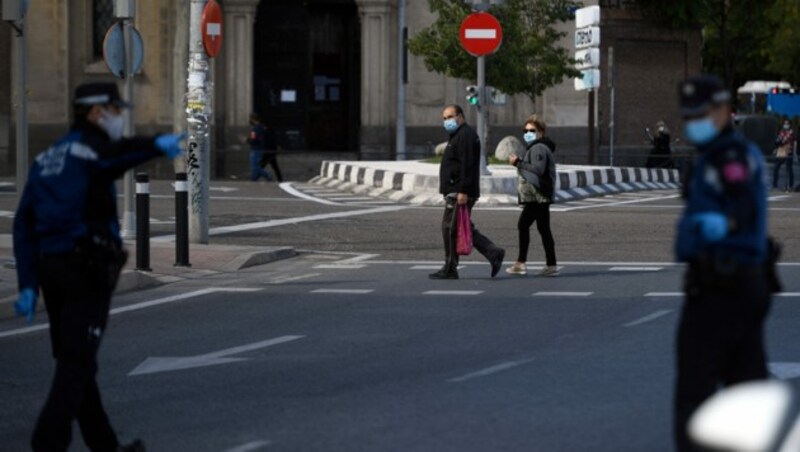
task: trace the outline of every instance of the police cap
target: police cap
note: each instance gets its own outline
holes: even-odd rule
[[[97,83],[88,83],[79,85],[76,89],[73,103],[76,105],[103,105],[112,104],[122,108],[132,108],[131,104],[121,99],[116,83],[100,82]]]
[[[713,106],[730,103],[731,101],[731,95],[720,78],[713,75],[700,75],[688,78],[680,84],[679,88],[680,108],[680,113],[685,117],[692,116],[704,113],[707,109]]]

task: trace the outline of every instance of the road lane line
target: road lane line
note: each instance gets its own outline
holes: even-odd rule
[[[615,267],[611,267],[608,271],[615,272],[654,272],[663,270],[663,267],[628,267],[619,266]]]
[[[488,376],[514,368],[534,361],[534,359],[529,359],[525,360],[508,362],[463,375],[458,377],[447,380],[447,382],[456,383],[462,382],[474,379]]]
[[[367,266],[364,264],[350,264],[352,265],[344,264],[337,264],[323,264],[317,265],[312,268],[317,269],[337,269],[341,270],[350,269],[362,269]]]
[[[262,440],[258,440],[241,445],[231,449],[226,450],[225,452],[249,452],[257,450],[270,445],[273,443],[270,441]]]
[[[341,206],[342,204],[306,194],[296,189],[291,182],[284,182],[279,184],[279,187],[287,193],[295,197],[318,203],[326,205]]]
[[[672,310],[660,310],[651,314],[623,325],[625,327],[632,327],[640,325],[657,319],[669,314],[673,312]]]
[[[309,293],[316,294],[368,294],[374,292],[374,289],[326,289],[322,288],[324,289],[319,289],[313,290]]]
[[[549,292],[545,291],[537,292],[532,295],[535,297],[588,297],[594,294],[594,292],[565,292],[551,291]]]
[[[584,206],[580,206],[572,207],[561,210],[563,212],[567,212],[577,210],[584,210],[594,208],[622,206],[632,204],[636,204],[640,203],[649,202],[659,201],[678,198],[682,195],[678,194],[673,195],[638,199],[615,202],[604,204],[596,204]]]
[[[410,266],[410,270],[422,270],[426,271],[435,270],[440,270],[442,267],[442,265],[415,265],[411,267]],[[464,265],[460,265],[456,268],[459,270],[463,269],[466,267]]]
[[[800,297],[800,292],[782,292],[775,294],[775,295],[779,297],[791,298],[796,297]]]
[[[231,293],[254,292],[262,290],[257,288],[207,288],[186,293],[165,297],[115,308],[110,310],[108,314],[112,315],[139,310],[151,307],[175,302],[214,293]],[[45,330],[49,328],[49,323],[42,324],[1,332],[0,333],[0,338],[15,336],[37,331]]]
[[[424,295],[439,296],[472,296],[479,295],[483,293],[483,291],[456,290],[430,290],[422,293]]]
[[[681,292],[650,292],[645,294],[645,297],[681,297],[685,294]]]
[[[273,285],[286,283],[289,282],[293,282],[297,281],[311,278],[316,277],[322,275],[319,273],[311,273],[309,274],[301,275],[293,277],[286,276],[282,277],[275,278],[269,281],[267,284]]]

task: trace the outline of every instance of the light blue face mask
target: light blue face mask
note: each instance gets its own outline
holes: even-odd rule
[[[709,143],[717,137],[719,133],[711,117],[706,117],[704,118],[687,121],[685,125],[685,135],[689,141],[696,145],[704,145]]]
[[[448,133],[452,133],[458,129],[458,124],[455,118],[451,118],[446,120],[445,120],[443,124],[445,129]]]
[[[528,132],[523,135],[524,141],[525,139],[526,144],[530,144],[537,140],[537,134],[534,132]]]

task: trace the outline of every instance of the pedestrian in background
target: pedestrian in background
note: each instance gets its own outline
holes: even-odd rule
[[[70,444],[73,420],[77,420],[87,446],[94,451],[144,451],[144,444],[138,440],[122,448],[104,410],[96,380],[98,348],[106,328],[112,294],[127,256],[121,242],[114,181],[136,166],[162,155],[175,159],[181,152],[180,142],[186,135],[122,138],[124,122],[120,109],[131,107],[120,98],[116,85],[111,83],[92,83],[77,87],[73,102],[74,122],[69,133],[36,158],[28,177],[15,218],[13,238],[20,296],[15,305],[17,313],[33,321],[40,287],[43,294],[50,325],[50,338],[56,365],[51,390],[35,427],[31,444],[34,451],[65,451]]]
[[[556,175],[556,169],[553,154],[556,144],[546,136],[546,123],[535,115],[531,115],[524,124],[523,138],[527,146],[526,152],[522,157],[512,154],[508,162],[518,168],[518,197],[523,209],[518,222],[519,240],[519,253],[517,261],[505,271],[511,275],[525,275],[527,271],[526,264],[530,242],[530,228],[535,222],[542,241],[546,258],[546,265],[539,275],[554,276],[558,273],[555,250],[555,244],[550,225],[550,206],[553,200]]]
[[[776,158],[773,176],[773,189],[777,190],[780,176],[780,170],[782,165],[786,164],[787,176],[787,180],[785,181],[784,190],[787,192],[794,187],[793,162],[793,157],[795,142],[795,138],[790,121],[785,120],[781,129],[776,139],[776,148],[774,153]]]
[[[445,264],[442,269],[430,275],[430,279],[459,279],[458,268],[459,259],[456,249],[457,232],[456,223],[456,205],[467,205],[470,214],[480,195],[480,167],[481,147],[478,135],[466,122],[462,108],[457,105],[450,105],[443,109],[443,124],[449,138],[440,167],[440,192],[445,198],[445,209],[442,222],[442,227],[445,255]],[[497,246],[481,233],[471,223],[472,229],[473,246],[491,263],[491,276],[495,277],[501,268],[506,251]]]
[[[688,264],[684,285],[685,300],[677,333],[677,379],[675,397],[675,438],[679,451],[696,451],[687,434],[688,421],[697,408],[721,387],[768,377],[764,343],[764,322],[769,309],[771,293],[778,290],[774,267],[777,256],[767,237],[766,193],[763,156],[758,147],[734,130],[731,119],[731,96],[720,79],[714,76],[695,76],[680,84],[680,110],[685,122],[685,136],[698,150],[694,173],[688,183],[686,204],[678,225],[676,248],[677,259]]]
[[[262,177],[267,181],[272,181],[272,175],[265,171],[262,162],[267,144],[267,129],[261,122],[259,115],[251,112],[249,121],[250,127],[250,131],[246,141],[250,146],[250,165],[251,173],[250,177],[251,181],[257,181]]]
[[[261,119],[261,124],[264,128],[264,149],[260,163],[260,166],[265,169],[268,164],[272,169],[278,182],[283,182],[282,174],[278,165],[277,156],[277,152],[278,148],[277,143],[276,134],[273,128],[264,123]]]
[[[671,144],[671,137],[670,132],[664,121],[659,121],[656,125],[656,135],[655,137],[650,134],[650,128],[645,130],[652,146],[651,152],[646,163],[647,168],[673,168]]]

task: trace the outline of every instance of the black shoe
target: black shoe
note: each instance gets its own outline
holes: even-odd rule
[[[494,257],[490,259],[491,269],[491,277],[494,278],[499,272],[502,266],[505,255],[505,249],[500,249],[495,253]]]
[[[145,446],[142,440],[137,439],[127,445],[119,445],[118,450],[120,452],[146,452]]]
[[[437,272],[429,275],[429,278],[435,280],[455,280],[459,279],[459,276],[457,270],[450,270],[443,268]]]

